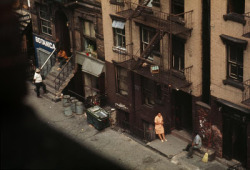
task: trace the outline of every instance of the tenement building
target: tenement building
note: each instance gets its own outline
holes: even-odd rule
[[[57,99],[62,93],[67,92],[81,100],[88,100],[90,105],[94,102],[100,104],[100,96],[104,96],[105,84],[105,66],[102,24],[102,13],[100,0],[81,0],[77,1],[67,0],[35,0],[31,2],[31,7],[33,30],[33,36],[35,52],[36,66],[42,69],[42,73],[46,77],[45,81],[52,98]],[[59,71],[57,69],[58,65],[56,62],[55,57],[60,50],[64,50],[68,56],[68,60]]]
[[[236,0],[206,0],[202,1],[198,0],[101,0],[102,8],[106,71],[106,86],[107,100],[116,107],[118,124],[137,136],[150,141],[155,139],[154,128],[154,118],[158,112],[162,113],[165,122],[164,126],[168,134],[183,129],[191,133],[197,130],[201,134],[204,146],[214,148],[217,156],[240,161],[244,167],[250,168],[250,112],[249,108],[250,92],[250,53],[249,40],[250,25],[249,21],[250,1],[244,0],[240,1]]]

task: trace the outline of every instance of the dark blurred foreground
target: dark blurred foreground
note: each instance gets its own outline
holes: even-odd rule
[[[22,103],[23,98],[26,94],[26,71],[27,63],[25,57],[20,54],[20,45],[21,41],[18,29],[18,21],[12,13],[11,8],[12,3],[11,0],[1,0],[0,3],[0,81],[0,102],[1,124],[1,169],[7,169],[11,168],[20,169],[91,169],[122,169],[121,167],[108,160],[105,159],[81,146],[67,137],[51,128],[46,124],[39,120],[32,109]]]

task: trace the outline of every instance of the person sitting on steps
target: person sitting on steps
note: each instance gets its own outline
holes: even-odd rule
[[[195,136],[196,135],[194,139],[193,140],[192,144],[188,144],[185,149],[182,150],[184,151],[188,151],[187,158],[193,158],[193,151],[194,149],[200,151],[200,149],[202,145],[202,141],[201,137],[200,137],[198,132],[195,132]]]
[[[64,65],[68,59],[68,57],[65,51],[64,50],[60,50],[58,54],[57,55],[57,61],[59,61],[60,62],[59,67],[57,70],[61,70],[63,64]]]

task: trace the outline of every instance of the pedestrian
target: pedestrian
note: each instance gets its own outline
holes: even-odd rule
[[[155,131],[156,133],[159,137],[162,142],[164,142],[164,140],[167,141],[167,139],[165,139],[165,136],[163,124],[164,124],[162,115],[160,114],[162,113],[158,113],[154,120],[155,126]]]
[[[193,142],[187,145],[185,149],[182,150],[187,151],[188,151],[187,158],[193,158],[193,151],[196,150],[200,151],[200,149],[202,145],[202,140],[198,132],[195,132],[195,136],[196,135],[194,139],[193,138]]]
[[[35,73],[34,76],[34,81],[36,88],[37,97],[40,98],[41,98],[40,95],[40,87],[42,86],[44,93],[46,93],[47,92],[46,87],[46,86],[43,82],[42,77],[40,73],[40,69],[37,68]]]
[[[65,64],[68,59],[68,57],[65,51],[64,50],[60,50],[58,54],[57,55],[57,61],[59,61],[60,62],[59,67],[57,70],[61,70],[63,64]]]

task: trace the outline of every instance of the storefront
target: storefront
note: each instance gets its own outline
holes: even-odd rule
[[[55,49],[55,43],[51,41],[45,39],[35,34],[33,34],[33,39],[35,51],[35,65],[37,68],[41,68],[45,62],[51,54]],[[46,76],[52,67],[55,63],[55,54],[52,54],[51,58],[48,61],[44,66],[42,72],[42,74]]]

